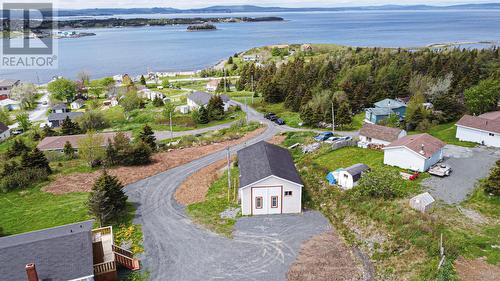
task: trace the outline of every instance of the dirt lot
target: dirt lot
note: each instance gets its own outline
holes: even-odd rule
[[[495,266],[488,263],[480,259],[468,260],[460,256],[455,262],[455,268],[458,275],[461,280],[468,281],[487,281],[500,280],[500,267]]]
[[[315,236],[303,244],[296,260],[289,270],[287,276],[287,281],[319,281],[324,280],[332,281],[359,280],[362,276],[362,270],[360,266],[356,261],[349,247],[339,237],[334,231],[328,231]]]
[[[113,175],[118,177],[122,184],[127,185],[152,176],[170,169],[190,162],[194,160],[224,149],[228,146],[233,146],[244,142],[255,137],[263,132],[266,128],[259,128],[239,139],[212,144],[204,146],[200,146],[174,150],[167,152],[158,153],[153,155],[153,163],[145,166],[121,167],[113,168],[108,170],[109,174]],[[55,194],[62,194],[72,192],[89,192],[94,182],[99,176],[100,172],[92,173],[77,173],[68,175],[60,176],[42,190]]]
[[[183,183],[176,191],[174,196],[177,201],[178,202],[183,205],[187,205],[195,203],[204,201],[207,192],[210,186],[218,177],[219,171],[227,165],[226,160],[220,160],[202,169],[188,177]]]
[[[274,137],[267,141],[270,143],[278,145],[282,143],[286,139],[286,135],[275,135]]]

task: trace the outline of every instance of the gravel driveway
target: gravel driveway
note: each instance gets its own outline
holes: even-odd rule
[[[134,222],[142,225],[145,253],[141,258],[142,266],[151,273],[151,280],[274,280],[285,280],[287,271],[296,256],[303,241],[330,228],[328,221],[318,212],[308,212],[298,215],[262,216],[241,218],[236,224],[234,239],[224,238],[199,227],[188,218],[182,206],[177,203],[173,197],[175,190],[189,175],[206,166],[225,157],[225,151],[220,151],[157,175],[126,186],[125,191],[130,201],[136,205],[137,211]],[[252,120],[265,122],[270,125],[264,133],[248,142],[231,148],[232,153],[250,144],[270,138],[283,129],[262,119],[262,115],[249,108],[248,116]]]
[[[500,156],[500,150],[496,149],[483,147],[467,148],[451,145],[446,145],[444,152],[444,163],[450,165],[454,171],[449,177],[441,178],[433,176],[424,180],[422,184],[427,187],[428,191],[437,199],[443,200],[446,204],[455,204],[464,201],[473,190],[478,179],[485,178],[489,173],[495,162]]]

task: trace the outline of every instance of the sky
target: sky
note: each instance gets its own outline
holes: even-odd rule
[[[198,8],[216,5],[249,5],[268,6],[291,7],[330,7],[380,5],[390,4],[409,5],[417,4],[436,5],[471,4],[472,3],[494,3],[500,1],[494,0],[427,0],[428,1],[418,0],[359,0],[355,1],[351,0],[262,0],[44,0],[37,1],[48,2],[46,1],[56,2],[58,7],[68,9],[95,8],[121,8],[144,7],[170,7],[182,9],[193,8]],[[0,2],[38,2],[31,0],[0,0]]]

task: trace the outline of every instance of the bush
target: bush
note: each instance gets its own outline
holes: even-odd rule
[[[0,181],[0,188],[3,192],[7,192],[16,189],[29,187],[33,184],[43,180],[47,179],[49,174],[47,170],[42,168],[29,168],[27,169],[22,169],[2,178]]]
[[[26,145],[22,139],[15,139],[14,142],[10,148],[8,149],[7,156],[10,158],[16,157],[21,155],[25,152],[29,152],[30,150],[30,148]]]
[[[90,130],[96,131],[97,130],[101,130],[106,128],[109,127],[109,122],[105,117],[102,112],[96,111],[88,111],[82,116],[78,119],[78,123],[80,124],[81,129],[85,132],[89,131]]]
[[[496,161],[496,165],[491,171],[489,177],[485,180],[483,184],[485,192],[489,194],[494,194],[492,195],[499,196],[500,194],[500,159]]]
[[[395,198],[403,195],[404,193],[403,188],[404,184],[402,179],[398,172],[386,169],[377,169],[370,172],[363,174],[362,178],[360,179],[359,184],[350,191],[354,198],[369,197],[389,199]]]

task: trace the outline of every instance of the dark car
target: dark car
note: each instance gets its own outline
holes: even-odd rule
[[[278,118],[279,120],[279,117],[275,115],[271,115],[273,116],[270,116],[269,120],[273,122],[275,122]]]
[[[271,119],[274,115],[275,118],[276,114],[274,113],[269,112],[271,113],[266,113],[264,116],[265,118],[271,120]]]
[[[330,138],[331,137],[333,137],[333,133],[331,132],[323,132],[319,134],[315,137],[313,138],[317,141],[324,141]]]
[[[279,118],[274,121],[277,125],[285,125],[285,121],[283,119]]]

